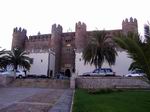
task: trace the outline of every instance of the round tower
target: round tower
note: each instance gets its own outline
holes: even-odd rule
[[[52,24],[51,37],[51,47],[52,49],[55,53],[55,60],[56,58],[55,63],[55,71],[56,73],[60,72],[61,64],[61,55],[62,41],[62,30],[63,30],[61,25],[58,25],[58,27],[55,23],[53,26]]]
[[[84,23],[78,22],[77,24],[76,22],[75,35],[75,43],[76,51],[79,52],[83,50],[86,45],[86,41],[88,41],[86,39],[87,35],[86,28],[86,24]]]
[[[25,41],[27,38],[26,33],[28,32],[24,29],[20,28],[18,30],[17,26],[15,29],[14,27],[13,33],[12,46],[11,48],[17,48],[24,49],[25,47]]]
[[[124,21],[123,19],[122,26],[123,33],[134,32],[134,33],[138,33],[138,25],[137,20],[135,17],[133,20],[132,16],[128,21],[127,17]]]

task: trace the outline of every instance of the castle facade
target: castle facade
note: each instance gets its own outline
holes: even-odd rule
[[[49,51],[49,49],[53,50],[55,53],[55,71],[56,73],[61,72],[63,72],[69,76],[71,73],[75,71],[75,52],[82,52],[82,51],[86,45],[88,40],[94,31],[87,31],[87,27],[85,23],[78,22],[75,26],[75,32],[63,32],[63,29],[61,25],[55,25],[57,24],[52,25],[51,34],[40,34],[27,37],[27,34],[26,36],[27,31],[25,29],[19,28],[14,28],[13,35],[12,44],[12,48],[16,48],[15,47],[23,49],[30,53],[31,52],[40,52],[41,50],[47,52]],[[106,31],[109,36],[113,38],[114,34],[117,33],[137,32],[138,32],[138,26],[137,19],[129,18],[131,19],[126,19],[122,21],[122,29],[118,29],[110,30]]]

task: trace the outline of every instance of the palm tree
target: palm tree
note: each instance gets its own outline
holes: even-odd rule
[[[5,68],[7,67],[7,60],[3,57],[6,55],[6,51],[3,49],[4,50],[0,50],[0,68],[4,69]]]
[[[130,70],[138,69],[143,70],[146,74],[147,79],[150,81],[150,41],[147,41],[148,39],[144,42],[142,42],[139,35],[134,33],[129,33],[127,34],[128,35],[120,34],[114,39],[116,43],[128,53],[129,59],[130,57],[133,61],[130,66],[129,69]]]
[[[144,27],[144,33],[145,41],[148,43],[150,43],[150,24],[149,22],[147,26],[147,23]]]
[[[108,62],[109,65],[114,65],[115,63],[117,53],[114,47],[114,45],[112,40],[108,35],[107,37],[107,33],[104,31],[95,31],[91,37],[90,38],[87,44],[87,45],[83,51],[83,57],[85,64],[90,63],[90,64],[94,64],[97,69],[97,67],[101,68],[102,65],[105,61]]]
[[[8,51],[6,56],[3,57],[8,61],[7,65],[12,67],[14,71],[14,76],[16,79],[16,70],[19,68],[23,68],[29,70],[30,68],[30,59],[27,55],[27,54],[24,50],[16,48],[13,48],[9,53]]]

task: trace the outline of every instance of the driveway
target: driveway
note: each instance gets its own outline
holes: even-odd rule
[[[55,105],[59,105],[57,104],[61,101],[60,99],[65,96],[64,94],[69,90],[65,89],[51,89],[33,88],[0,88],[0,112],[47,112],[55,107]],[[71,99],[73,97],[69,97],[71,101]],[[68,103],[69,107],[70,107],[70,102],[69,105]]]

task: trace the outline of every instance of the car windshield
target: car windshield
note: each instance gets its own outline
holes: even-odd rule
[[[94,73],[99,73],[99,69],[97,69],[92,72]]]

